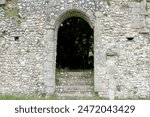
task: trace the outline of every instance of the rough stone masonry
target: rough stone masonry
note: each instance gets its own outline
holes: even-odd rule
[[[57,35],[58,29],[62,22],[68,18],[75,16],[79,17],[87,21],[94,31],[94,90],[98,93],[100,97],[105,97],[111,99],[117,98],[138,99],[150,99],[150,0],[8,0],[0,0],[0,95],[11,95],[32,96],[39,97],[45,95],[53,95],[55,92],[55,82],[56,56],[57,52],[56,48],[57,42]]]

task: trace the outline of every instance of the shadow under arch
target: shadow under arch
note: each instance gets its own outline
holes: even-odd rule
[[[62,23],[68,19],[73,17],[77,17],[82,19],[89,25],[92,30],[93,28],[93,39],[94,37],[94,19],[93,14],[87,12],[82,9],[71,8],[73,9],[68,9],[64,11],[59,15],[54,23],[55,32],[54,36],[55,48],[55,72],[56,70],[56,66],[57,56],[57,52],[58,36],[58,32],[60,27]],[[94,43],[94,38],[93,41]],[[93,49],[94,51],[94,48]]]

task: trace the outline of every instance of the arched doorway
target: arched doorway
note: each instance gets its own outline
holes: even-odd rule
[[[82,17],[73,16],[64,20],[60,25],[58,29],[57,35],[56,62],[56,95],[63,97],[89,97],[93,96],[94,92],[94,39],[93,30],[87,21],[82,18]]]
[[[82,70],[89,69],[93,69],[94,65],[94,59],[93,61],[94,52],[93,48],[94,44],[93,37],[93,30],[86,21],[81,18],[77,17],[71,17],[64,21],[60,26],[58,32],[57,46],[57,50],[56,65],[57,69],[66,69],[64,68],[71,69],[78,69]]]

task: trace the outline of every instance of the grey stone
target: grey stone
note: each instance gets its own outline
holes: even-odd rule
[[[55,91],[55,87],[51,86],[53,87],[45,87],[45,92],[48,97],[51,96],[53,96]]]
[[[128,2],[128,0],[113,0],[109,7],[105,0],[98,0],[94,2],[93,0],[50,0],[43,1],[39,0],[18,0],[17,3],[13,3],[17,8],[19,13],[14,16],[7,16],[4,9],[0,5],[0,79],[0,94],[11,94],[31,96],[39,96],[44,94],[53,95],[57,89],[55,79],[57,77],[55,73],[56,69],[57,41],[58,29],[62,22],[68,18],[73,17],[79,17],[85,20],[93,28],[94,36],[94,79],[88,83],[88,79],[83,79],[79,82],[78,76],[82,74],[73,74],[78,79],[68,79],[68,81],[61,79],[64,85],[70,84],[71,86],[76,83],[81,85],[85,84],[89,87],[80,86],[78,89],[75,86],[70,88],[72,92],[63,93],[67,96],[75,95],[87,96],[91,97],[95,91],[100,96],[105,97],[110,99],[131,97],[135,99],[144,98],[149,98],[150,85],[150,71],[149,66],[150,56],[150,40],[149,36],[150,28],[150,11],[149,0],[147,2]],[[135,37],[132,41],[126,39],[129,37]],[[14,37],[19,36],[19,40],[15,41]],[[115,89],[119,86],[121,86],[120,90]],[[61,89],[68,88],[61,86]],[[57,91],[57,95],[62,95]],[[128,4],[129,7],[125,6]],[[80,93],[86,91],[82,94]]]
[[[128,2],[128,6],[132,8],[140,8],[140,3],[138,2]]]
[[[50,71],[52,65],[53,67],[52,63],[53,65],[53,63],[49,61],[45,61],[44,64],[44,70],[45,72]]]
[[[132,28],[135,29],[139,29],[144,28],[144,21],[139,21],[139,19],[136,20],[135,19],[131,25]]]
[[[6,3],[6,0],[0,0],[0,5],[2,5]]]
[[[103,17],[103,14],[100,12],[95,12],[95,16],[101,18],[99,17]]]

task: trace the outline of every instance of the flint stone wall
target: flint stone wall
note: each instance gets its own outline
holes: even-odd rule
[[[109,99],[120,98],[149,99],[150,97],[150,40],[149,36],[150,28],[150,2],[145,0],[141,2],[130,2],[127,0],[105,0],[18,0],[15,6],[18,10],[18,15],[16,19],[6,16],[6,10],[2,5],[0,8],[0,94],[34,96],[39,97],[47,95],[53,95],[55,91],[55,72],[57,36],[57,32],[60,25],[67,18],[74,16],[80,17],[87,21],[94,31],[94,82],[95,92],[98,92],[99,96],[109,98]],[[10,8],[15,7],[10,5],[6,1],[6,5]]]

